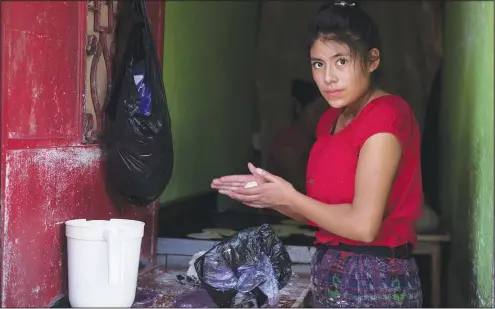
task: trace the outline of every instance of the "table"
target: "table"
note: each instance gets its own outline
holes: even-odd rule
[[[138,284],[135,302],[133,308],[171,308],[176,297],[185,292],[191,291],[195,288],[190,285],[182,285],[175,279],[178,274],[184,275],[188,268],[178,268],[173,270],[169,269],[165,270],[164,266],[157,266],[148,269],[140,273],[138,280]],[[309,275],[305,274],[293,274],[289,282],[286,287],[280,291],[280,299],[277,308],[284,308],[305,307],[305,300],[308,295],[310,282]]]
[[[418,234],[418,240],[416,248],[414,249],[413,254],[422,255],[429,255],[431,258],[431,281],[432,285],[431,289],[432,305],[435,309],[436,308],[440,307],[441,291],[441,286],[440,282],[441,274],[441,257],[442,245],[450,241],[450,235],[445,233],[433,233],[429,234]]]
[[[431,259],[431,280],[432,286],[431,288],[432,306],[437,308],[440,306],[441,290],[440,282],[441,274],[441,257],[442,245],[450,241],[450,235],[441,231],[435,231],[435,232],[419,234],[417,245],[413,253],[419,255],[428,255]],[[185,258],[184,264],[188,262],[192,255],[202,250],[208,250],[217,243],[217,241],[173,238],[158,238],[158,254],[170,257]],[[299,265],[309,265],[316,249],[312,244],[311,240],[306,240],[306,244],[292,244],[286,245],[287,249],[292,261]],[[168,263],[167,257],[164,263]]]

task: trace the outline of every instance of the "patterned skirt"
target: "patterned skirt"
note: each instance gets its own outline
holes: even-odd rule
[[[421,285],[418,273],[418,268],[414,259],[401,259],[340,251],[328,248],[319,248],[313,258],[311,268],[312,288],[314,307],[321,308],[378,308],[422,308],[422,296]]]

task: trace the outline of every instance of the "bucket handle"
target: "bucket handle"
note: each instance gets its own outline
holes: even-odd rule
[[[123,238],[118,235],[118,229],[114,228],[109,228],[104,230],[103,236],[107,243],[108,253],[108,278],[109,284],[119,284],[123,283],[123,273],[122,269],[123,261]]]

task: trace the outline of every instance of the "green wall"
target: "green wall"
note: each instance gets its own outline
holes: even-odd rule
[[[447,296],[451,306],[475,306],[492,307],[492,277],[494,236],[494,189],[493,185],[494,157],[494,71],[494,3],[487,1],[465,1],[463,2],[446,2],[444,50],[445,55],[443,77],[443,95],[441,115],[441,183],[440,198],[446,221],[451,230],[451,257],[449,263],[449,284]]]
[[[251,143],[251,135],[257,123],[256,96],[254,77],[255,52],[257,37],[258,2],[229,1],[166,1],[164,56],[164,79],[172,122],[175,158],[174,172],[170,183],[161,198],[162,203],[207,192],[212,178],[224,174],[245,170],[249,158]]]

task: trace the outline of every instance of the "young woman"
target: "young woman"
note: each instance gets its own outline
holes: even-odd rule
[[[398,96],[386,93],[375,85],[373,77],[380,64],[380,42],[377,27],[367,14],[353,3],[338,1],[324,5],[317,13],[310,34],[310,58],[314,80],[323,96],[331,107],[320,119],[317,130],[317,140],[312,149],[307,169],[307,196],[298,192],[286,180],[248,164],[251,175],[226,176],[212,181],[212,188],[251,207],[272,208],[292,218],[317,226],[316,241],[320,246],[313,259],[311,272],[315,307],[422,307],[422,295],[417,266],[410,253],[416,241],[415,222],[420,218],[423,199],[420,163],[420,133],[418,124],[408,104]],[[243,188],[249,181],[257,181],[257,187]]]
[[[323,99],[315,83],[299,80],[292,80],[291,94],[295,101],[295,116],[292,124],[280,130],[275,136],[269,145],[266,165],[266,169],[290,182],[296,190],[302,193],[306,193],[306,180],[305,182],[306,169],[311,149],[316,139],[316,129],[319,119],[328,108],[328,104]]]

